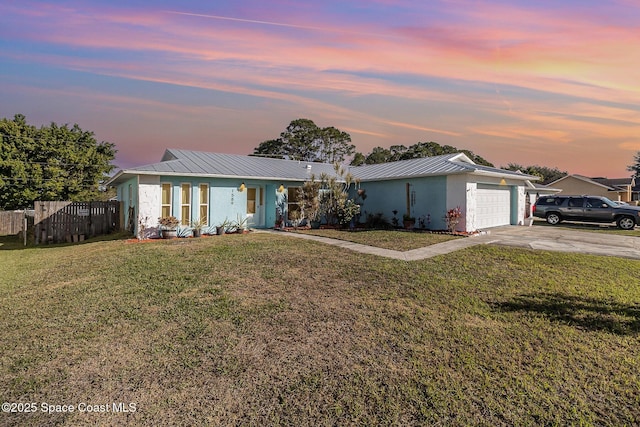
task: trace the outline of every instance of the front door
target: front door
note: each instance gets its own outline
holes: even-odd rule
[[[264,220],[263,213],[264,207],[262,187],[247,187],[247,226],[250,227],[260,227],[264,225]]]

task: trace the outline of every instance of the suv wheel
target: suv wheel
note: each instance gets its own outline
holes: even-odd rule
[[[555,213],[549,213],[548,215],[547,213],[546,220],[548,224],[554,225],[558,224],[561,222],[561,218],[559,214]]]
[[[627,230],[631,230],[636,226],[635,221],[632,217],[626,216],[624,216],[617,219],[617,225],[620,229]]]

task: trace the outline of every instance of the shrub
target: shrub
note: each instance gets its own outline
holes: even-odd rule
[[[456,207],[448,210],[444,218],[447,228],[451,232],[453,232],[460,221],[462,216],[462,212],[460,206]]]

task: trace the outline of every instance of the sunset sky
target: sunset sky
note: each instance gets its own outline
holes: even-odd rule
[[[322,127],[333,126],[350,133],[358,151],[366,153],[374,147],[432,141],[471,150],[498,166],[539,164],[589,176],[624,177],[640,145],[640,0],[435,1],[395,0],[333,0],[141,1],[137,0],[71,1],[0,0],[0,118],[23,113],[30,124],[70,123],[95,132],[97,139],[116,143],[118,168],[157,162],[166,147],[248,154],[262,141],[276,138],[294,118],[310,118]]]

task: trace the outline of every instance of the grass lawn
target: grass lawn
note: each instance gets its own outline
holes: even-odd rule
[[[453,254],[415,262],[394,261],[287,236],[257,233],[137,244],[107,241],[70,246],[2,250],[0,245],[0,388],[3,402],[29,402],[62,405],[136,403],[136,413],[39,413],[0,414],[0,425],[198,425],[626,425],[640,424],[640,262],[632,260],[479,245]]]
[[[360,230],[356,231],[329,229],[313,229],[311,230],[298,230],[297,233],[310,234],[330,238],[348,241],[371,246],[400,251],[407,251],[463,237],[444,234],[413,232],[409,232],[394,230]]]

